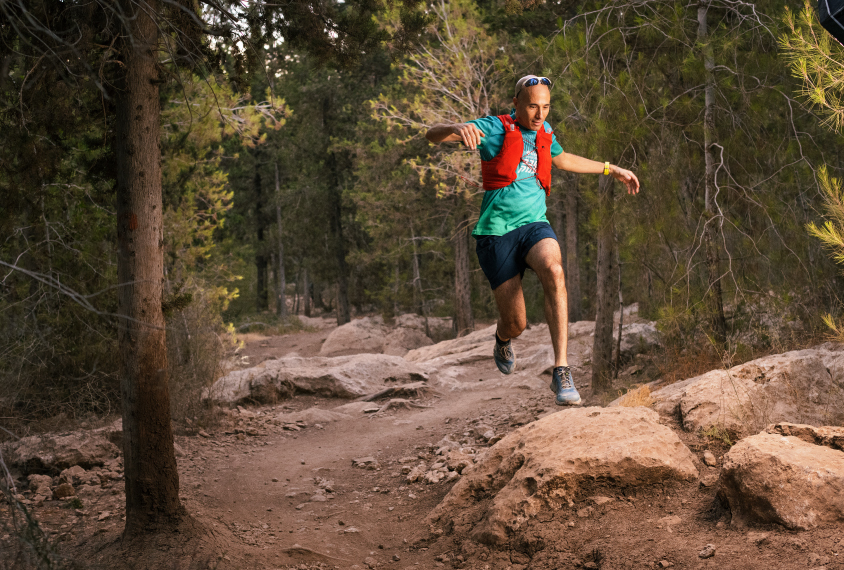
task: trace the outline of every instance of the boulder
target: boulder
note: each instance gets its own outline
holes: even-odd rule
[[[403,356],[411,350],[432,345],[433,341],[425,334],[424,330],[420,330],[415,328],[409,328],[401,327],[390,332],[383,344],[383,353],[388,355]]]
[[[431,533],[438,534],[447,528],[470,533],[475,540],[494,545],[502,543],[527,520],[544,510],[554,510],[573,505],[582,488],[591,490],[596,485],[609,484],[621,487],[647,485],[672,479],[697,480],[698,473],[692,453],[669,428],[659,424],[657,412],[644,408],[591,408],[565,410],[552,414],[512,432],[496,444],[471,468],[463,470],[463,477],[428,517]]]
[[[18,469],[24,474],[37,473],[58,475],[60,471],[77,465],[87,469],[103,466],[107,462],[118,457],[120,453],[119,448],[106,438],[108,432],[101,430],[94,431],[81,431],[59,434],[45,434],[29,436],[8,444],[4,453],[10,466]]]
[[[425,362],[427,367],[440,368],[446,366],[458,366],[481,360],[486,360],[491,357],[494,343],[494,336],[497,325],[492,325],[486,328],[455,339],[445,341],[408,352],[404,357],[408,362],[418,363]]]
[[[53,494],[51,488],[53,482],[51,477],[47,475],[34,474],[30,474],[27,478],[29,489],[33,495],[50,496]]]
[[[810,426],[781,425],[770,426],[765,432],[740,440],[724,457],[719,482],[718,497],[729,505],[732,516],[732,523],[740,526],[749,523],[777,523],[794,530],[805,530],[819,525],[844,521],[844,452],[831,446],[815,444],[806,440],[831,443],[844,441],[844,428],[821,428],[813,432]]]
[[[331,332],[320,349],[320,356],[330,356],[369,353],[379,353],[383,351],[386,335],[383,318],[379,316],[356,319],[338,327]]]
[[[398,328],[406,328],[415,329],[423,332],[428,336],[432,338],[441,340],[453,337],[453,319],[450,317],[443,318],[435,317],[426,317],[410,313],[401,315],[395,318],[395,326]]]
[[[827,344],[819,347],[764,357],[726,370],[715,370],[652,392],[657,411],[668,414],[679,414],[685,429],[694,431],[714,426],[738,437],[758,432],[771,423],[782,422],[804,423],[816,426],[844,424],[844,351],[837,345]]]
[[[288,357],[265,361],[253,368],[231,372],[216,382],[205,394],[206,398],[221,402],[236,403],[243,401],[271,401],[279,397],[287,397],[297,392],[313,393],[331,397],[354,398],[372,393],[392,384],[401,384],[428,380],[428,376],[419,368],[400,357],[378,354],[359,354],[350,356],[332,357]]]
[[[59,499],[64,499],[76,496],[75,490],[73,486],[67,483],[63,483],[54,488],[52,493],[54,498]]]

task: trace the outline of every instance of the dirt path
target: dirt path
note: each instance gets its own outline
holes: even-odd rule
[[[405,472],[423,463],[426,470],[442,458],[436,455],[442,439],[448,436],[468,453],[482,452],[495,438],[556,410],[545,377],[501,376],[490,359],[461,367],[457,375],[430,384],[439,392],[418,402],[426,407],[367,414],[360,410],[348,419],[285,424],[278,416],[315,407],[327,410],[349,403],[345,400],[301,396],[275,405],[232,411],[229,422],[203,436],[177,437],[184,506],[203,524],[233,537],[230,550],[218,568],[359,568],[427,569],[444,567],[483,570],[545,570],[569,568],[601,568],[844,569],[844,533],[839,525],[796,534],[778,528],[731,528],[727,514],[716,509],[714,482],[719,470],[700,464],[704,484],[675,484],[643,489],[618,489],[609,482],[598,485],[572,507],[541,515],[527,524],[504,550],[491,550],[459,536],[447,535],[433,542],[421,542],[425,517],[449,490],[454,482],[408,482]],[[96,561],[98,548],[115,541],[121,529],[122,483],[95,497],[82,499],[88,504],[83,514],[51,505],[42,511],[46,527],[72,555],[83,553]],[[303,356],[317,354],[328,330],[279,337],[251,339],[243,352],[249,364],[295,352]],[[684,431],[665,419],[699,458],[709,448],[719,459],[727,448]],[[577,344],[573,348],[576,382],[589,405],[589,369]],[[709,543],[716,547],[714,558],[699,558],[700,551]],[[354,459],[366,459],[363,467],[352,464]]]

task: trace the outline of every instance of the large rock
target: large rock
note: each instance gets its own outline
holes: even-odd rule
[[[355,319],[337,328],[330,333],[320,349],[320,356],[329,356],[365,353],[379,353],[383,351],[386,335],[383,318],[379,316]]]
[[[396,318],[394,327],[386,326],[381,316],[367,317],[356,319],[335,329],[329,335],[320,349],[320,356],[334,356],[367,353],[377,354],[382,353],[397,356],[404,356],[408,351],[433,344],[432,340],[426,335],[425,318],[414,314],[406,314]],[[450,331],[450,319],[428,318],[428,329],[440,339],[444,333],[442,329],[447,326]]]
[[[77,465],[86,469],[103,466],[106,462],[120,456],[120,449],[108,439],[107,433],[103,430],[96,431],[80,431],[61,434],[45,434],[29,436],[8,444],[4,454],[10,466],[21,470],[23,474],[37,473],[57,475],[63,470]]]
[[[806,425],[779,424],[771,426],[765,432],[740,440],[724,457],[719,482],[719,497],[729,504],[733,523],[740,525],[747,523],[779,523],[790,529],[808,529],[824,524],[844,521],[844,452],[840,450],[844,441],[844,428],[814,428]],[[830,445],[815,445],[815,441]]]
[[[415,329],[423,332],[431,338],[442,340],[453,337],[453,319],[449,317],[444,318],[436,317],[426,317],[411,313],[398,316],[394,319],[396,328],[404,328]]]
[[[556,510],[573,503],[583,485],[609,484],[621,487],[646,485],[671,479],[690,480],[699,477],[692,453],[669,428],[659,424],[656,412],[643,408],[597,408],[593,407],[557,412],[514,431],[488,450],[476,466],[463,472],[463,477],[427,518],[434,534],[453,526],[457,530],[471,532],[473,539],[490,544],[500,544],[527,520],[543,510]]]
[[[764,357],[726,370],[715,370],[653,392],[656,409],[662,413],[679,414],[686,429],[691,431],[716,427],[739,437],[758,432],[771,423],[791,422],[815,425],[844,425],[844,353],[838,345],[827,344],[819,347]]]
[[[491,358],[494,342],[494,336],[497,325],[492,325],[487,328],[475,331],[467,335],[410,351],[403,357],[409,362],[420,363],[424,362],[427,368],[431,367],[438,368],[445,366],[457,366]]]
[[[383,353],[396,356],[404,356],[411,350],[426,346],[434,345],[433,341],[427,336],[423,330],[401,327],[390,332],[386,338],[383,347]]]
[[[207,398],[222,402],[236,403],[243,401],[271,401],[279,396],[287,397],[297,392],[313,393],[333,397],[354,398],[372,393],[392,384],[400,384],[428,380],[428,376],[418,367],[400,357],[378,354],[361,354],[352,356],[303,358],[298,356],[265,361],[253,368],[231,372],[216,382],[206,394]]]

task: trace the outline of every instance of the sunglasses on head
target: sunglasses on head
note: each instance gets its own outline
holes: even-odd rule
[[[538,78],[533,78],[529,79],[524,83],[523,87],[527,87],[534,86],[540,84],[540,83],[549,87],[552,85],[549,79],[545,77],[540,77]]]

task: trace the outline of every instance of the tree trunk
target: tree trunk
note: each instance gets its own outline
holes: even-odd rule
[[[613,178],[601,175],[599,181],[598,204],[599,225],[597,235],[597,254],[596,321],[592,359],[592,389],[594,394],[610,391],[612,385],[613,315],[617,298],[613,280],[614,219],[613,212]]]
[[[461,202],[457,227],[454,235],[455,269],[455,332],[458,337],[474,332],[474,323],[471,305],[471,292],[469,262],[469,227],[468,216]]]
[[[622,268],[620,258],[620,252],[618,247],[616,247],[615,256],[618,275],[618,294],[619,318],[617,339],[613,367],[613,378],[617,378],[619,373],[620,366],[621,350],[624,316],[623,314],[624,304],[622,288]]]
[[[567,255],[567,243],[565,229],[566,229],[565,198],[564,194],[568,176],[558,176],[561,182],[558,186],[560,191],[553,193],[553,200],[552,204],[553,212],[552,227],[557,237],[561,252],[561,258],[566,261]]]
[[[276,161],[275,167],[276,205],[276,211],[278,238],[278,259],[277,282],[277,305],[276,309],[277,315],[282,321],[287,318],[286,295],[285,296],[286,283],[286,279],[284,263],[284,248],[282,232],[283,228],[282,224],[281,205],[281,195],[278,165]]]
[[[714,109],[715,105],[714,62],[714,52],[708,33],[707,15],[709,0],[702,0],[698,7],[698,39],[703,48],[705,75],[704,149],[705,155],[705,179],[704,213],[705,223],[703,236],[708,274],[708,295],[711,323],[714,340],[718,346],[723,347],[726,342],[726,326],[720,277],[719,251],[716,242],[716,227],[720,226],[715,217],[716,171]]]
[[[123,50],[125,76],[118,96],[115,145],[117,173],[118,309],[120,317],[118,331],[120,360],[126,507],[125,537],[130,537],[167,528],[178,523],[186,514],[179,500],[179,479],[175,457],[170,412],[167,354],[165,343],[165,323],[162,310],[163,268],[163,229],[159,123],[160,117],[157,59],[158,27],[151,17],[159,8],[156,0],[149,0],[141,7],[127,1],[123,5],[130,18],[129,38],[125,39]]]
[[[257,284],[256,287],[256,308],[258,312],[267,310],[268,306],[268,289],[266,248],[264,241],[264,234],[265,228],[263,208],[262,181],[256,165],[256,170],[254,178],[254,188],[256,200],[255,205],[255,215],[257,236],[256,251]]]
[[[571,176],[568,180],[566,193],[566,285],[568,293],[568,308],[569,322],[576,322],[582,320],[582,299],[580,281],[579,261],[577,252],[578,246],[578,230],[577,226],[578,210],[579,176]]]
[[[311,295],[311,284],[308,269],[304,267],[303,274],[303,312],[305,317],[311,317],[312,310]]]

